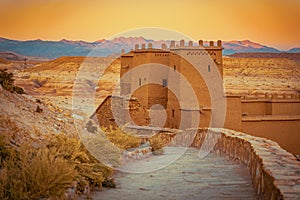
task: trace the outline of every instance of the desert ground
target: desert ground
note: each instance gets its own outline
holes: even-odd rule
[[[38,145],[40,141],[45,140],[47,134],[56,133],[77,133],[79,126],[86,137],[84,145],[93,153],[96,149],[98,153],[92,155],[102,162],[111,166],[119,166],[121,152],[112,145],[109,145],[103,135],[89,134],[88,119],[105,97],[115,92],[118,93],[120,89],[118,85],[121,65],[120,59],[111,57],[99,58],[71,57],[61,57],[54,60],[46,61],[18,61],[0,58],[0,69],[6,69],[14,74],[15,84],[23,88],[28,95],[19,95],[11,93],[0,87],[0,111],[3,118],[0,131],[18,133],[14,138],[13,142],[20,143],[30,138],[34,145]],[[299,94],[300,90],[300,64],[295,60],[284,58],[237,58],[223,57],[224,72],[224,88],[226,93],[231,94],[251,95],[257,93],[280,93]],[[221,193],[225,197],[237,194],[255,199],[255,195],[252,190],[250,178],[245,176],[246,170],[238,176],[230,175],[230,173],[236,174],[236,170],[240,170],[240,165],[228,163],[224,164],[228,160],[223,160],[212,166],[227,166],[224,170],[228,169],[228,165],[232,166],[229,176],[224,178],[224,182],[212,183],[206,192],[199,194],[206,197],[216,193],[215,184],[221,184],[222,187],[228,183],[236,182],[239,186],[231,186],[230,193]],[[127,181],[133,182],[130,178],[118,174],[116,178],[117,190],[105,190],[92,196],[97,198],[118,196],[120,191],[126,191],[119,186]],[[130,199],[131,195],[142,191],[146,194],[148,190],[143,187],[138,186],[127,194],[126,198]],[[234,189],[240,186],[241,177],[246,193],[240,193]],[[137,175],[134,180],[137,185],[143,184],[136,181],[135,179],[144,180]],[[197,187],[203,182],[192,183]],[[162,190],[158,179],[158,191]],[[209,172],[213,175],[217,172],[213,170]],[[210,177],[209,180],[217,180]],[[152,177],[156,177],[155,173]]]
[[[87,58],[85,57],[61,57],[56,59],[48,61],[35,61],[27,60],[26,62],[18,60],[16,61],[1,58],[0,63],[0,69],[6,69],[14,73],[15,80],[15,84],[21,87],[30,95],[61,108],[80,112],[88,117],[96,110],[105,97],[114,93],[118,93],[120,89],[119,85],[120,59],[112,57]],[[300,91],[300,64],[297,59],[277,58],[251,58],[223,57],[224,91],[229,94],[252,95],[256,93],[298,94]]]
[[[113,91],[118,92],[119,88],[118,84],[120,67],[120,60],[113,58],[100,58],[86,59],[83,57],[61,57],[54,60],[32,64],[24,67],[24,62],[18,61],[0,60],[0,69],[7,68],[15,74],[16,78],[15,84],[20,86],[29,94],[36,97],[47,100],[60,107],[65,108],[72,109],[72,95],[78,98],[82,103],[87,104],[88,99],[95,99],[94,103],[96,108],[101,103],[106,96],[111,94]],[[247,95],[257,93],[276,93],[281,94],[283,93],[296,94],[300,92],[300,64],[292,59],[282,58],[237,58],[223,57],[224,72],[224,88],[226,93]],[[78,81],[83,74],[82,81]],[[73,87],[75,83],[80,83],[75,87]],[[88,92],[93,93],[92,97]],[[98,73],[103,70],[102,74]]]

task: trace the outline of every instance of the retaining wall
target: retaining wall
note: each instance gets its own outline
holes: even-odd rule
[[[232,159],[244,164],[249,168],[254,187],[258,195],[259,199],[273,200],[286,199],[300,199],[300,162],[290,153],[283,149],[274,141],[263,138],[252,136],[247,134],[226,129],[210,128],[212,129],[191,129],[183,131],[178,131],[176,134],[173,130],[164,129],[159,133],[169,146],[180,146],[193,147],[215,151],[227,155]],[[132,129],[136,129],[136,134],[147,135],[150,130],[150,126],[146,129],[136,127],[132,127]],[[213,146],[213,150],[209,148]],[[143,133],[145,131],[148,133]]]
[[[210,142],[216,143],[214,150],[221,153],[225,153],[232,158],[248,166],[252,179],[255,188],[259,198],[262,199],[275,199],[273,200],[282,199],[300,199],[300,162],[290,153],[283,149],[274,141],[263,138],[253,136],[246,134],[225,129],[211,129],[207,130],[198,130],[197,134],[193,142],[192,146],[199,148],[202,144],[205,137],[209,138]]]

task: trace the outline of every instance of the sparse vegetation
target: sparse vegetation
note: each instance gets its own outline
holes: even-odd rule
[[[43,198],[56,199],[60,199],[64,197],[66,190],[76,183],[76,192],[81,193],[86,186],[95,187],[109,186],[113,188],[114,184],[110,178],[113,172],[112,169],[105,166],[93,157],[85,148],[81,142],[76,136],[62,134],[44,135],[37,132],[39,140],[30,139],[29,134],[25,133],[26,139],[24,137],[24,133],[14,127],[12,131],[4,131],[0,138],[0,154],[1,158],[0,165],[0,199],[39,199]],[[3,117],[5,122],[15,127],[15,124],[7,118]]]
[[[163,139],[160,135],[161,134],[158,134],[150,138],[149,142],[150,142],[151,149],[154,154],[162,154],[163,152],[163,148],[165,144],[164,140]]]
[[[136,148],[140,146],[142,142],[142,139],[133,135],[131,135],[122,131],[122,129],[118,128],[115,129],[111,128],[107,129],[103,128],[103,130],[105,130],[106,137],[116,146],[121,149],[126,150],[130,149],[131,148]],[[159,154],[163,153],[163,148],[167,143],[168,142],[164,140],[160,134],[159,134],[152,136],[149,140],[152,152]]]
[[[105,129],[105,133],[107,137],[113,144],[119,148],[124,150],[132,148],[135,148],[141,145],[141,139],[132,135],[125,133],[119,128],[115,129],[111,128],[107,129],[103,128],[104,131]]]
[[[16,149],[12,150],[11,156],[6,159],[3,164],[3,167],[0,174],[0,199],[26,199],[55,198],[62,198],[67,187],[74,181],[77,174],[74,164],[68,162],[62,157],[56,156],[55,152],[47,148],[36,149],[27,144],[21,144],[18,150]]]
[[[14,85],[13,73],[9,73],[8,74],[7,69],[1,69],[0,72],[0,85],[5,89],[9,91],[18,93],[19,94],[23,94],[25,93],[23,89],[19,87]]]
[[[112,173],[112,169],[107,167],[102,164],[97,160],[86,150],[84,146],[79,139],[74,136],[68,136],[64,134],[60,134],[49,138],[48,137],[47,146],[50,149],[58,149],[57,154],[62,157],[70,163],[75,165],[75,168],[78,173],[77,180],[79,184],[79,190],[82,192],[85,186],[87,185],[95,187],[101,187],[103,182],[107,181]]]

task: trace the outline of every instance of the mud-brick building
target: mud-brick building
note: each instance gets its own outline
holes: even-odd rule
[[[121,96],[136,98],[142,105],[151,110],[156,110],[156,115],[155,119],[159,122],[154,122],[150,120],[150,125],[160,124],[161,119],[157,116],[166,112],[165,116],[166,120],[163,126],[171,128],[208,127],[213,126],[212,115],[212,93],[217,92],[224,97],[223,84],[222,44],[220,40],[216,42],[210,41],[208,45],[204,45],[202,40],[195,46],[192,41],[186,43],[182,40],[176,46],[173,40],[168,48],[163,44],[161,49],[154,49],[151,44],[140,46],[136,45],[134,50],[121,56],[121,70],[120,74],[121,84]],[[239,112],[235,115],[233,109],[226,111],[226,104],[222,112],[230,114],[227,118],[241,117]],[[231,123],[228,119],[225,127],[240,130],[240,123]],[[217,91],[213,91],[208,87],[211,83],[220,85],[221,90]],[[236,99],[238,102],[239,98],[227,97],[227,101],[231,103]],[[162,106],[159,108],[152,106],[158,104]],[[233,121],[240,121],[239,118]]]
[[[102,126],[118,126],[129,123],[141,126],[155,126],[180,129],[184,129],[192,127],[222,127],[248,133],[257,136],[263,136],[278,142],[284,148],[295,154],[300,154],[300,133],[300,103],[299,94],[284,94],[280,95],[274,94],[237,95],[227,94],[223,89],[222,41],[203,43],[202,39],[196,44],[181,40],[178,44],[171,40],[170,46],[163,44],[160,49],[153,48],[152,44],[135,45],[135,49],[121,55],[120,84],[120,95],[107,97],[99,107],[96,112],[99,121]]]
[[[240,130],[240,108],[231,109],[231,105],[236,106],[234,101],[240,101],[240,97],[225,97],[223,89],[223,80],[222,43],[220,40],[216,42],[212,41],[205,45],[201,39],[197,45],[190,41],[187,44],[183,39],[177,44],[172,40],[169,46],[163,44],[160,50],[153,48],[151,42],[147,45],[135,45],[135,49],[125,54],[121,55],[120,86],[120,97],[110,97],[104,104],[108,107],[107,103],[113,99],[118,105],[123,104],[124,114],[118,114],[114,113],[115,117],[110,117],[112,124],[115,123],[116,115],[124,120],[122,124],[132,120],[136,125],[146,125],[173,128],[208,127],[214,126],[212,118],[212,93],[217,93],[223,97],[225,103],[228,102],[222,111],[226,116],[224,116],[226,127],[231,129]],[[221,89],[217,92],[208,87],[212,84],[218,84]],[[139,109],[132,105],[135,100],[138,104],[145,109]],[[156,117],[149,116],[149,112],[143,112],[147,110],[154,113]],[[137,110],[143,111],[138,115]]]

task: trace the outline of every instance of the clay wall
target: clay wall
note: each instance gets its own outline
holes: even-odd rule
[[[242,104],[241,110],[243,115],[266,115],[268,113],[267,110],[267,105],[265,101],[260,101],[254,100],[256,101],[250,100],[246,101],[243,101]]]
[[[281,145],[281,147],[292,153],[296,155],[300,155],[300,148],[299,144],[300,140],[300,136],[299,132],[300,128],[300,117],[296,118],[285,116],[256,117],[254,116],[252,117],[244,117],[242,120],[242,131],[249,134],[256,136],[267,138],[277,142]]]
[[[242,131],[255,136],[264,137],[273,140],[277,142],[285,149],[294,154],[300,154],[300,149],[299,145],[300,141],[300,136],[299,132],[300,128],[300,100],[296,98],[292,98],[284,99],[283,95],[278,97],[270,99],[246,99],[242,100]]]
[[[245,115],[300,115],[300,99],[283,99],[279,98],[281,99],[273,99],[269,100],[263,99],[248,99],[242,100],[242,114]]]
[[[240,131],[242,130],[241,119],[241,108],[242,106],[241,101],[241,97],[239,96],[235,96],[231,95],[233,96],[226,96],[226,116],[225,121],[224,128]]]

